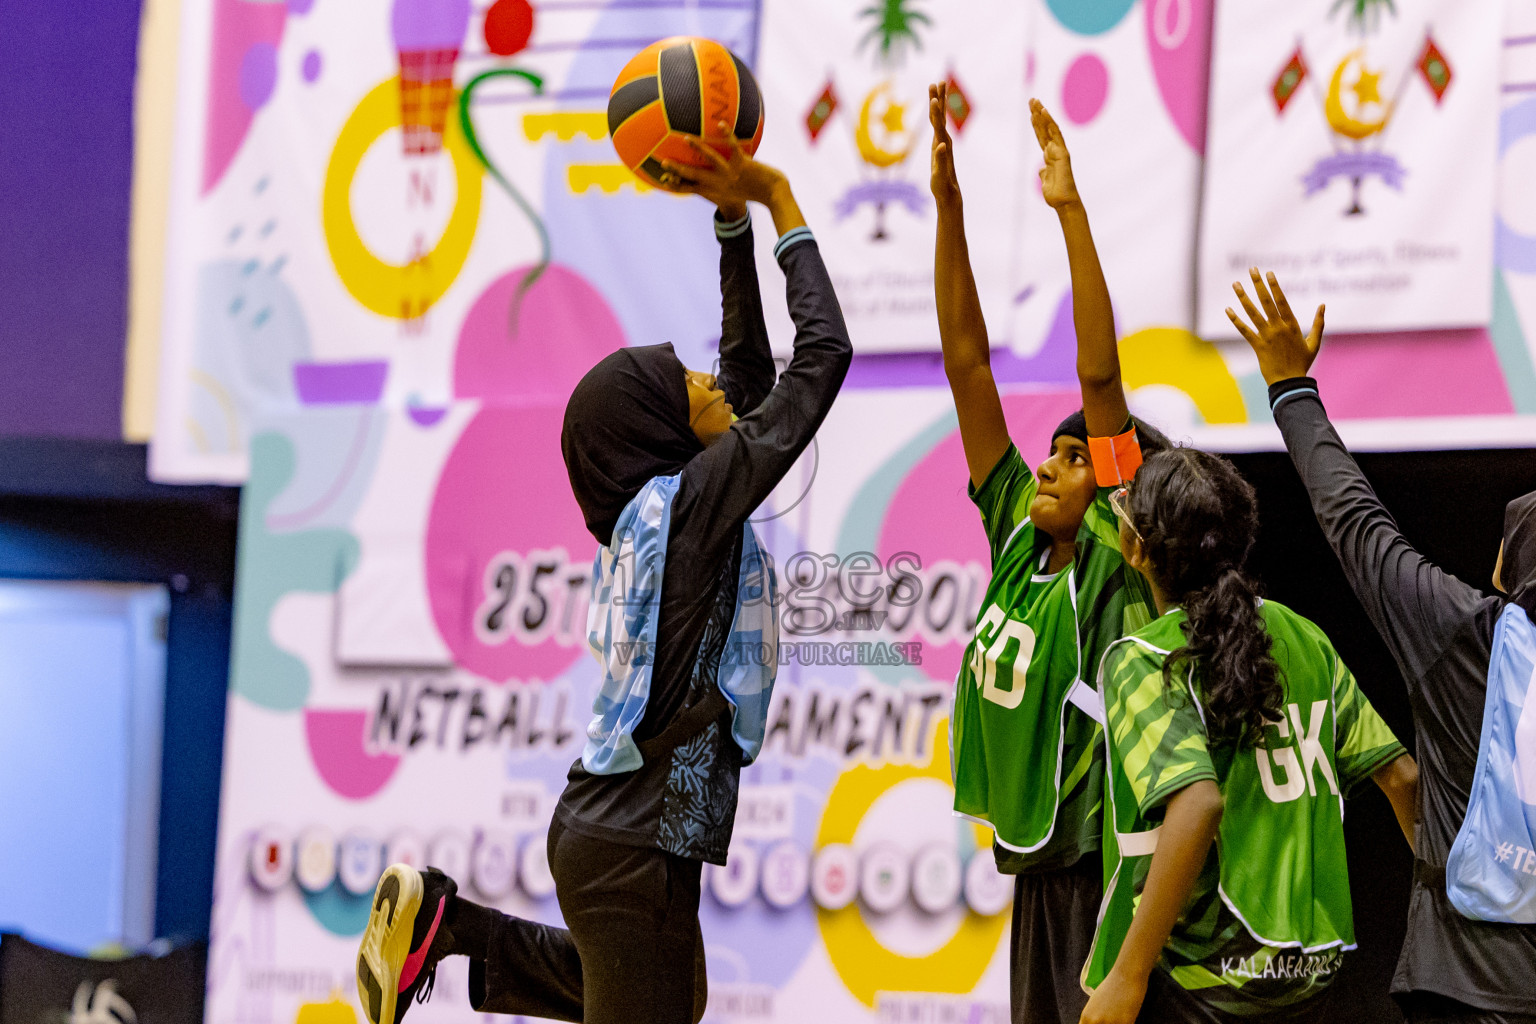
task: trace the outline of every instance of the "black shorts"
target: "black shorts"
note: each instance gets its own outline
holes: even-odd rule
[[[1409,1024],[1536,1024],[1536,1014],[1504,1013],[1480,1009],[1445,996],[1427,992],[1414,992],[1397,995],[1397,1000],[1404,1010]],[[1536,990],[1536,980],[1532,987]]]
[[[1013,1024],[1077,1024],[1088,998],[1081,986],[1080,975],[1091,949],[1103,894],[1102,861],[1097,852],[1084,856],[1069,868],[1016,876],[1010,945],[1010,999]]]
[[[1266,1024],[1338,1024],[1330,1014],[1331,991],[1327,989],[1301,1003],[1256,1016],[1237,1016],[1214,1009],[1180,986],[1166,972],[1155,968],[1149,978],[1147,994],[1137,1018],[1137,1024],[1251,1024],[1260,1020]]]

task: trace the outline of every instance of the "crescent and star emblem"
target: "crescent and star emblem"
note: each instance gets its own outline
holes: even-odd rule
[[[1332,74],[1325,102],[1325,113],[1328,123],[1335,132],[1349,138],[1359,140],[1379,132],[1387,125],[1392,113],[1391,104],[1383,100],[1380,94],[1381,72],[1371,72],[1364,63],[1363,49],[1356,49],[1344,58]],[[1344,92],[1352,94],[1353,115],[1345,108]],[[1370,109],[1380,110],[1380,117],[1372,121],[1362,116]],[[1358,66],[1358,72],[1347,87],[1344,83],[1350,69]]]
[[[855,133],[855,140],[861,158],[868,164],[883,168],[894,166],[905,160],[912,150],[915,138],[905,125],[906,107],[895,100],[890,81],[885,81],[867,95],[862,105]],[[895,145],[901,148],[885,148],[876,143],[872,134],[872,121],[876,121],[888,146]],[[880,115],[875,116],[876,103],[883,98],[884,102]]]

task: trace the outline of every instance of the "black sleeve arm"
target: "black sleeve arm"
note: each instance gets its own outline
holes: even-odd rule
[[[1274,415],[1295,466],[1309,494],[1314,513],[1353,590],[1410,683],[1419,678],[1438,659],[1451,637],[1471,619],[1483,597],[1479,592],[1424,558],[1403,536],[1331,424],[1319,396],[1315,379],[1294,378],[1271,385],[1270,399]]]
[[[792,359],[767,396],[750,414],[741,417],[720,439],[686,465],[674,507],[674,522],[682,512],[688,542],[701,557],[714,558],[735,540],[744,522],[772,491],[809,444],[830,409],[851,363],[852,348],[837,299],[817,245],[807,229],[801,228],[787,233],[776,246],[776,256],[785,273],[788,307],[796,329]]]
[[[720,279],[722,302],[722,325],[717,382],[738,417],[747,415],[764,399],[775,383],[775,366],[770,348],[759,287],[750,214],[731,224],[722,223],[717,214],[713,224],[721,244]]]

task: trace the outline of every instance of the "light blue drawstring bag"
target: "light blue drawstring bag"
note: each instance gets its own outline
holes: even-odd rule
[[[1477,764],[1466,816],[1445,865],[1448,899],[1463,916],[1479,921],[1536,924],[1536,628],[1520,606],[1511,602],[1501,614],[1495,630]]]

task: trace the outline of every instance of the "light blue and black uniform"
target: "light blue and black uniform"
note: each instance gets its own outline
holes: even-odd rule
[[[726,435],[683,466],[672,498],[649,697],[631,736],[643,746],[679,721],[679,715],[716,694],[719,664],[736,612],[744,525],[806,448],[837,394],[851,358],[851,347],[832,285],[809,229],[788,231],[774,250],[786,276],[789,310],[797,330],[792,360],[776,383],[757,279],[750,219],[716,226],[721,242],[721,285],[724,310],[718,382],[739,418]],[[573,765],[555,817],[568,828],[609,842],[658,848],[682,857],[724,864],[734,819],[742,751],[721,722],[711,721],[665,752],[632,770],[593,772],[581,760]]]
[[[606,673],[582,757],[572,767],[549,831],[549,859],[566,928],[553,928],[492,912],[483,960],[471,957],[470,1002],[477,1011],[609,1024],[672,1024],[701,1017],[707,992],[698,918],[701,862],[724,864],[735,816],[740,768],[760,746],[772,681],[771,667],[737,650],[775,642],[772,606],[760,591],[771,586],[748,520],[809,444],[833,402],[851,361],[851,347],[829,276],[808,229],[786,232],[776,247],[796,331],[792,360],[777,380],[762,313],[749,221],[715,225],[721,244],[722,335],[717,382],[739,419],[706,449],[691,432],[684,368],[668,345],[626,349],[609,356],[582,380],[567,407],[562,449],[585,524],[608,553],[599,552],[589,639]],[[484,907],[459,913],[484,920]]]
[[[1275,383],[1269,390],[1274,416],[1321,525],[1355,593],[1397,663],[1407,687],[1414,723],[1420,788],[1415,873],[1406,934],[1391,990],[1412,1021],[1536,1024],[1536,925],[1500,924],[1465,919],[1451,904],[1446,894],[1445,863],[1466,813],[1477,762],[1495,625],[1508,601],[1487,595],[1428,562],[1405,538],[1328,420],[1314,379],[1300,376]],[[1504,529],[1503,578],[1515,602],[1536,615],[1536,494],[1510,503]]]

